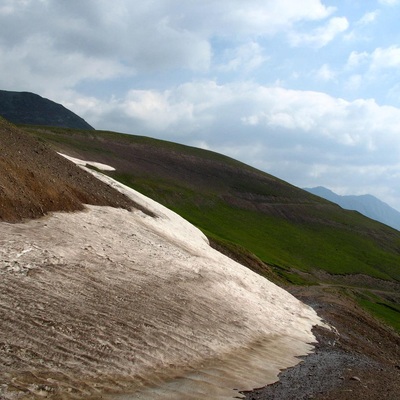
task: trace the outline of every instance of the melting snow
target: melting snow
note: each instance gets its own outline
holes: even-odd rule
[[[88,165],[100,169],[98,170],[107,171],[115,171],[115,168],[111,166],[101,163],[90,161],[85,161],[66,155],[62,153],[58,153],[58,154],[71,161],[77,165],[81,166],[85,166]]]
[[[111,397],[121,399],[232,399],[239,394],[232,389],[247,390],[274,382],[281,369],[297,364],[300,356],[308,354],[314,348],[309,344],[315,341],[311,328],[322,322],[313,310],[279,287],[211,248],[202,232],[175,213],[150,199],[98,172],[89,170],[94,175],[121,191],[154,213],[157,217],[151,217],[139,211],[90,206],[85,211],[77,213],[56,213],[45,219],[14,225],[0,224],[0,234],[2,238],[2,260],[13,260],[13,268],[29,264],[29,270],[45,270],[50,264],[65,271],[69,264],[73,275],[75,266],[81,266],[86,274],[110,290],[109,296],[114,296],[115,287],[120,287],[122,295],[115,291],[115,296],[128,296],[136,307],[124,310],[127,326],[140,326],[140,335],[134,335],[118,340],[125,350],[119,349],[112,366],[106,360],[96,361],[95,369],[100,376],[123,374],[130,382],[126,389],[129,394]],[[75,295],[74,301],[80,297],[90,303],[90,296],[83,285]],[[59,291],[68,291],[75,281],[66,279]],[[81,166],[99,164],[70,158]],[[97,329],[107,323],[99,317]],[[103,344],[116,339],[107,337],[102,339]],[[0,264],[0,273],[6,273],[4,267]],[[120,311],[117,306],[112,312],[117,315]],[[21,243],[16,245],[17,238]]]

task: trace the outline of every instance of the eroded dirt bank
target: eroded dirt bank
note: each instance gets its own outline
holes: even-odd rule
[[[84,204],[105,205],[129,209],[136,206],[133,201],[95,178],[89,173],[76,166],[51,150],[46,144],[32,137],[0,117],[0,221],[15,222],[27,219],[40,217],[51,211],[68,211],[83,210]]]

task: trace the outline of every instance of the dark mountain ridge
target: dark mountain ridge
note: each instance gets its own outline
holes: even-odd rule
[[[384,202],[369,194],[361,195],[339,195],[328,189],[320,186],[321,187],[305,188],[307,191],[337,204],[343,208],[349,210],[355,210],[368,217],[392,227],[395,229],[400,230],[400,212],[399,212]]]
[[[88,124],[85,120],[63,106],[59,104],[33,93],[27,92],[19,92],[0,90],[0,115],[9,121],[16,124],[23,124],[38,125],[84,129],[93,130],[94,128]]]

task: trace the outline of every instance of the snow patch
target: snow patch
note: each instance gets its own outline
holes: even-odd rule
[[[86,161],[82,160],[66,155],[62,153],[58,152],[59,156],[60,155],[79,166],[84,166],[88,165],[96,168],[103,171],[115,171],[115,168],[111,166],[104,164],[92,161]]]
[[[207,239],[201,231],[175,213],[156,202],[100,173],[84,167],[89,162],[69,158],[96,176],[133,199],[137,203],[153,212],[157,217],[151,217],[141,212],[106,207],[88,206],[84,212],[72,213],[55,213],[45,220],[36,220],[21,224],[0,224],[1,250],[3,258],[11,261],[2,267],[4,278],[17,267],[29,266],[29,270],[35,270],[35,283],[39,288],[43,281],[48,286],[60,287],[52,294],[54,303],[57,297],[63,298],[63,303],[83,304],[97,316],[91,335],[93,340],[102,335],[101,346],[116,349],[111,353],[113,362],[92,356],[81,366],[82,372],[101,377],[103,385],[107,376],[125,376],[127,395],[108,397],[115,399],[228,399],[240,396],[234,389],[247,390],[275,382],[280,370],[297,364],[300,356],[310,353],[314,348],[309,344],[316,341],[311,327],[323,324],[315,311],[284,290],[210,247]],[[90,289],[95,285],[106,300],[103,305],[101,297],[94,297]],[[76,369],[79,362],[71,351],[71,365]],[[90,346],[78,348],[81,353],[90,352]],[[60,371],[64,373],[69,364],[66,360]],[[127,331],[128,327],[135,327],[133,332]],[[62,273],[67,277],[60,283]],[[83,283],[90,278],[90,285]]]

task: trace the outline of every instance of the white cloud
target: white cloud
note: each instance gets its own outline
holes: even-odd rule
[[[385,48],[381,48],[379,47],[370,53],[364,51],[362,52],[352,51],[347,61],[346,66],[346,70],[355,70],[363,68],[364,69],[363,78],[366,82],[371,79],[377,80],[375,79],[383,80],[381,73],[386,70],[397,70],[400,66],[400,47],[396,46],[392,46]]]
[[[323,64],[315,73],[316,78],[323,81],[329,81],[333,80],[336,76],[336,72],[332,70],[328,64]]]
[[[380,70],[390,68],[398,68],[400,65],[400,48],[397,46],[391,46],[387,48],[378,48],[374,50],[374,52],[370,55],[371,61],[371,69],[377,71],[375,70]]]
[[[331,15],[335,8],[324,6],[320,0],[306,0],[300,4],[294,0],[273,1],[255,0],[242,1],[236,0],[206,1],[200,2],[171,0],[136,2],[125,0],[108,1],[104,0],[69,1],[25,0],[4,0],[0,8],[0,52],[6,55],[6,59],[0,59],[0,70],[7,69],[7,63],[13,64],[16,70],[30,71],[29,75],[11,73],[2,81],[21,82],[16,89],[31,85],[32,80],[44,81],[48,74],[46,69],[25,62],[37,63],[34,59],[46,60],[51,76],[55,76],[58,66],[60,70],[58,77],[60,82],[64,81],[65,88],[71,88],[87,78],[85,63],[95,69],[95,63],[99,66],[91,78],[102,80],[125,74],[129,70],[131,74],[171,70],[186,70],[206,73],[211,66],[213,54],[213,39],[232,37],[233,42],[249,44],[237,48],[226,68],[236,70],[243,68],[250,70],[259,67],[265,59],[257,38],[287,31],[296,23],[302,21],[318,21]],[[68,69],[68,78],[64,80],[66,69]],[[104,75],[99,72],[106,65]],[[77,60],[74,70],[72,60]],[[32,40],[40,47],[32,46]],[[64,64],[70,65],[65,69]]]
[[[3,89],[31,91],[43,94],[48,93],[57,97],[58,92],[73,86],[78,82],[85,79],[92,80],[102,80],[109,79],[119,76],[126,76],[132,74],[132,70],[111,59],[91,57],[87,57],[80,53],[70,53],[66,55],[58,51],[54,47],[51,39],[37,35],[31,37],[24,42],[8,50],[0,48],[0,84]]]
[[[388,154],[379,154],[380,149],[388,150],[396,158],[394,151],[400,150],[400,110],[394,107],[380,106],[373,100],[356,100],[351,102],[329,96],[320,92],[297,91],[276,87],[267,87],[249,83],[219,85],[213,81],[202,81],[180,85],[172,90],[160,91],[150,90],[132,91],[123,99],[113,101],[102,107],[95,124],[99,128],[106,127],[108,119],[102,114],[108,106],[108,114],[114,112],[131,122],[126,127],[135,126],[132,122],[139,121],[145,134],[157,130],[158,134],[166,137],[181,132],[187,134],[187,140],[198,140],[211,146],[227,140],[234,142],[240,147],[244,139],[248,142],[261,140],[266,146],[291,147],[288,143],[290,137],[293,145],[308,143],[312,138],[319,147],[328,151],[351,149],[367,156],[373,153],[384,163],[388,161]],[[224,126],[227,137],[217,130]]]
[[[230,35],[269,35],[285,31],[293,24],[300,21],[316,21],[326,18],[334,12],[336,8],[324,6],[320,0],[305,0],[301,2],[293,0],[269,1],[261,0],[221,0],[217,2],[210,0],[206,0],[200,3],[191,1],[186,2],[174,1],[169,2],[176,7],[177,16],[175,20],[183,28],[205,33],[210,36],[217,35],[225,36]]]
[[[354,74],[349,77],[345,83],[345,87],[350,90],[353,91],[357,90],[361,87],[363,80],[363,79],[362,75],[356,74]]]
[[[378,0],[379,2],[380,3],[384,5],[390,5],[388,6],[399,4],[399,0]]]
[[[352,69],[356,68],[365,63],[369,61],[370,55],[366,52],[362,52],[352,51],[349,57],[348,58],[346,66],[347,68]]]
[[[193,104],[184,97],[177,93],[166,91],[162,93],[154,91],[144,90],[133,90],[129,92],[122,105],[122,110],[127,116],[137,120],[143,121],[149,129],[157,132],[172,128],[178,123],[186,126],[193,121]]]
[[[379,15],[381,14],[381,10],[371,11],[367,12],[357,21],[353,24],[353,29],[345,34],[343,38],[347,41],[350,41],[354,43],[359,43],[363,42],[366,43],[370,43],[374,42],[374,34],[371,25],[377,23]]]
[[[217,67],[220,71],[226,72],[233,71],[239,71],[247,73],[260,67],[267,59],[263,49],[258,43],[253,41],[242,45],[232,50],[226,51],[224,56],[227,59],[224,64]]]
[[[376,20],[380,13],[380,11],[378,10],[376,10],[372,12],[368,12],[362,16],[360,20],[356,23],[359,25],[367,25],[372,23]]]
[[[60,2],[12,2],[12,10],[7,11],[10,15],[0,15],[0,49],[5,53],[12,53],[6,58],[10,59],[14,49],[21,49],[31,61],[44,55],[50,69],[60,67],[59,80],[63,78],[63,64],[71,58],[79,57],[82,62],[76,65],[74,73],[75,82],[69,79],[70,86],[86,78],[85,71],[79,76],[85,63],[92,64],[94,60],[101,64],[112,63],[122,70],[129,68],[132,72],[155,70],[177,67],[199,70],[206,70],[209,66],[211,58],[211,49],[208,38],[173,25],[165,6],[157,8],[152,2],[136,4],[120,0],[113,2],[87,0],[83,2],[76,1]],[[100,73],[96,72],[92,78],[101,79]],[[15,57],[14,64],[21,62],[21,57]],[[40,47],[32,46],[32,40]],[[4,61],[0,60],[0,69]],[[36,71],[39,77],[41,71]]]
[[[333,17],[327,22],[325,26],[316,28],[315,30],[310,33],[297,33],[295,32],[290,35],[290,40],[292,45],[295,46],[307,45],[314,46],[318,48],[325,46],[336,38],[340,34],[344,32],[348,29],[349,25],[347,18],[343,17]]]

